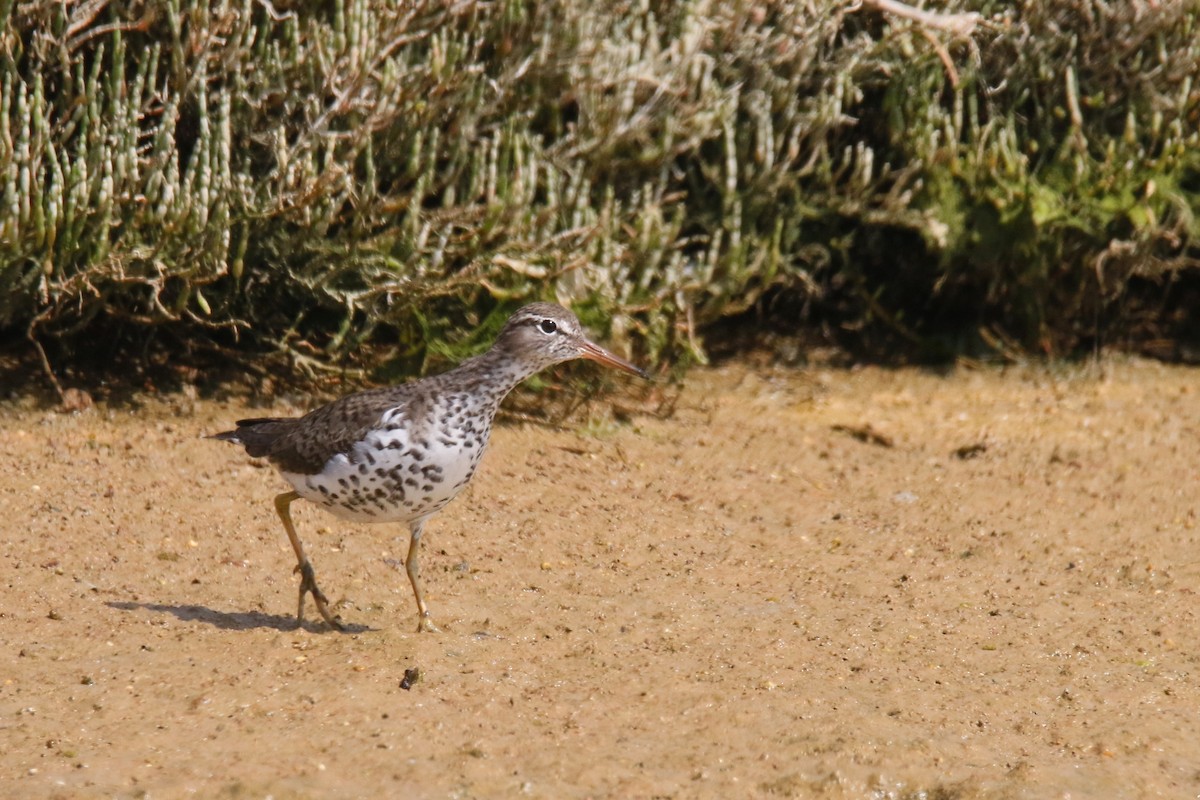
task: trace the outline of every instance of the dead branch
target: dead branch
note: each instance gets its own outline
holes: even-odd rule
[[[924,26],[946,31],[957,36],[968,37],[972,34],[982,18],[981,14],[973,12],[965,13],[946,14],[928,11],[894,0],[863,0],[863,4],[874,8],[885,13],[911,20]]]

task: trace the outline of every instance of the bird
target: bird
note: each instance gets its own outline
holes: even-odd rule
[[[519,308],[505,323],[488,351],[467,359],[451,370],[402,384],[352,393],[299,417],[238,419],[236,428],[207,437],[241,445],[249,456],[268,459],[292,489],[275,497],[274,506],[295,552],[300,580],[296,624],[303,625],[306,594],[310,594],[321,617],[335,631],[346,628],[332,613],[294,526],[289,509],[295,500],[305,499],[341,519],[373,523],[405,523],[410,536],[405,566],[418,609],[418,633],[437,631],[424,598],[419,575],[419,549],[426,522],[461,493],[473,477],[488,444],[495,415],[503,399],[525,379],[555,364],[583,358],[648,380],[650,376],[639,367],[588,340],[576,315],[560,305],[538,301]]]

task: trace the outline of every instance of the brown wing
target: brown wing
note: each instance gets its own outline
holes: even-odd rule
[[[371,428],[376,426],[385,412],[400,407],[409,407],[409,417],[419,417],[425,410],[414,407],[420,394],[413,392],[411,385],[380,388],[350,395],[319,408],[300,418],[262,418],[237,421],[237,430],[218,434],[212,437],[242,443],[250,456],[267,458],[283,471],[309,475],[318,473],[329,459],[336,455],[349,452],[356,443],[363,440]]]

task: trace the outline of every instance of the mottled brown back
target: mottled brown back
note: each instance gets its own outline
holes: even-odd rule
[[[215,434],[214,438],[242,444],[249,455],[268,459],[283,471],[309,475],[318,473],[329,459],[340,453],[346,453],[374,427],[386,411],[403,406],[409,407],[409,413],[419,415],[422,409],[412,408],[414,403],[420,403],[420,392],[413,391],[417,384],[409,384],[397,387],[387,387],[352,394],[315,410],[300,418],[262,418],[238,420],[236,430]]]

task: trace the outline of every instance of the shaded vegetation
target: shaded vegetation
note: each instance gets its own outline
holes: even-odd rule
[[[311,372],[342,364],[365,345],[384,346],[387,377],[419,372],[484,346],[506,312],[530,297],[553,297],[573,305],[587,323],[650,360],[684,363],[705,357],[705,333],[718,321],[766,315],[777,328],[810,329],[865,353],[940,357],[990,348],[1066,353],[1111,339],[1197,336],[1193,307],[1200,261],[1200,6],[1192,2],[949,2],[938,11],[970,13],[947,27],[898,15],[873,3],[693,2],[373,0],[0,2],[0,330],[51,346],[55,356],[157,336],[174,348],[273,354]]]

